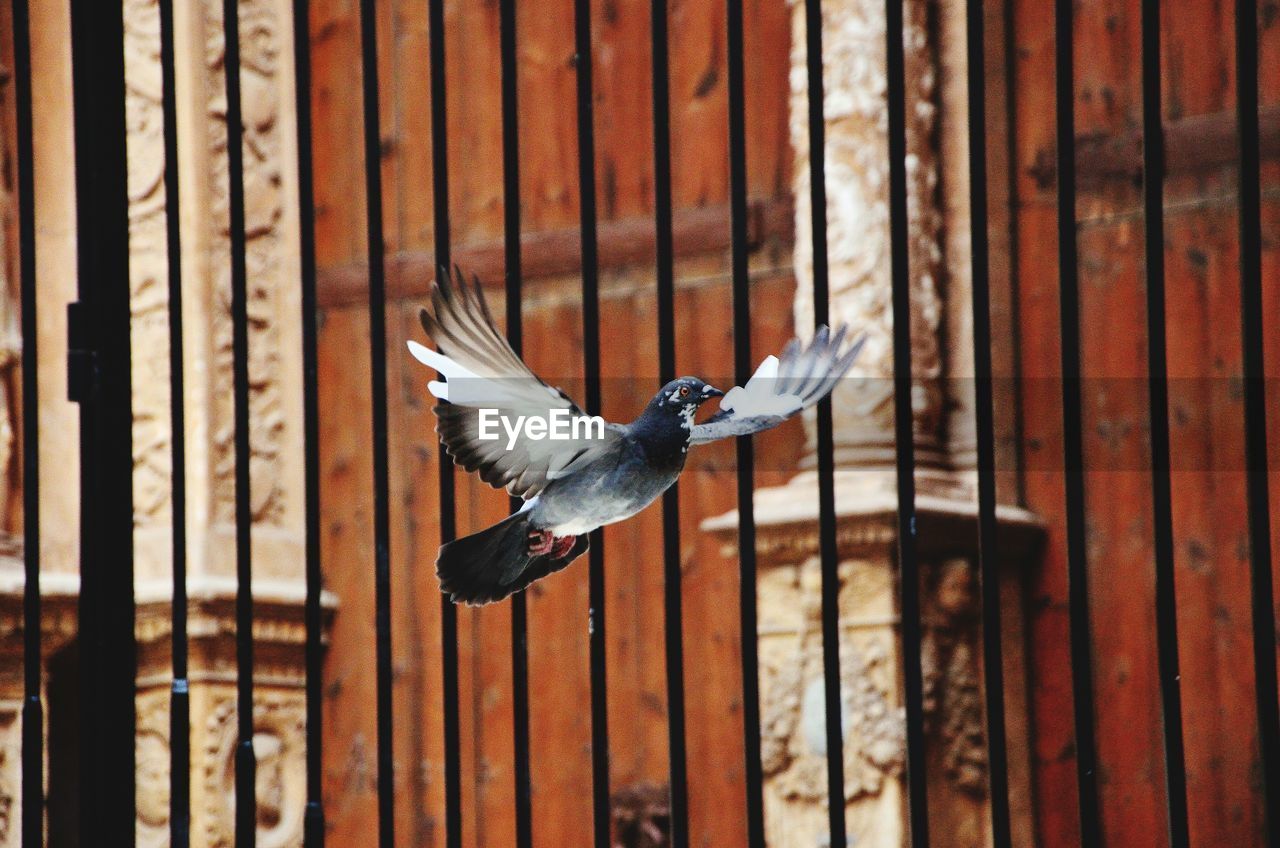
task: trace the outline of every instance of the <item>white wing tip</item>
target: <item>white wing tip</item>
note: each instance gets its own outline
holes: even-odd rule
[[[433,358],[442,355],[413,340],[408,340],[407,345],[408,349],[413,357],[420,362],[426,365],[433,367]]]
[[[757,379],[773,379],[777,377],[779,366],[779,361],[777,357],[773,355],[767,355],[753,374],[748,383]]]
[[[446,356],[415,341],[407,340],[407,347],[413,357],[421,363],[440,372],[447,380],[451,377],[458,377],[468,373]],[[443,381],[433,380],[428,383],[428,388],[431,394],[437,398],[445,401],[449,401],[449,392],[447,384]]]

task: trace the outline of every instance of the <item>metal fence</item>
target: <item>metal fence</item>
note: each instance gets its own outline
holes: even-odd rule
[[[72,0],[79,300],[68,308],[70,398],[81,405],[80,713],[82,845],[132,845],[134,834],[134,643],[130,350],[122,4]],[[1264,410],[1256,1],[1235,3],[1240,158],[1240,248],[1254,663],[1268,845],[1280,845],[1280,753]],[[1086,577],[1071,0],[1056,0],[1058,217],[1070,625],[1081,830],[1084,845],[1101,845]],[[1161,185],[1165,166],[1160,118],[1159,0],[1143,0],[1144,165],[1157,626],[1168,784],[1168,832],[1175,848],[1189,844],[1173,575]],[[887,0],[887,68],[899,545],[911,845],[929,844],[910,375],[911,374],[902,2]],[[993,835],[997,847],[1010,845],[997,573],[982,10],[979,0],[968,0],[969,154],[985,699]],[[23,704],[23,845],[43,841],[40,544],[36,348],[37,301],[28,0],[14,0],[25,471],[25,699]],[[238,743],[235,754],[235,832],[238,847],[255,844],[247,306],[237,2],[224,0],[234,373]],[[379,845],[394,845],[385,291],[375,14],[372,0],[360,2],[373,394]],[[307,0],[294,0],[305,381],[307,806],[305,844],[317,848],[325,841],[321,776],[321,597],[314,216]],[[189,845],[190,785],[185,568],[181,273],[172,0],[161,0],[173,416],[173,676],[170,825],[173,846]],[[818,407],[822,629],[831,845],[845,844],[831,411],[829,400]],[[587,413],[600,412],[600,340],[589,0],[574,0],[580,171],[583,325]],[[661,381],[675,377],[673,241],[667,3],[652,2],[657,316]],[[737,441],[748,844],[764,845],[751,438]],[[727,0],[734,358],[737,382],[750,376],[742,0]],[[688,846],[678,498],[674,488],[663,499],[671,832],[673,846]],[[513,347],[521,347],[516,0],[500,0],[507,327]],[[594,845],[610,846],[603,560],[607,554],[598,530],[588,564]],[[450,264],[443,0],[429,0],[436,261]],[[527,619],[523,594],[512,598],[517,845],[532,845]],[[462,845],[456,610],[442,599],[446,844]],[[812,209],[826,210],[820,0],[806,0]],[[828,278],[825,215],[813,216],[815,322],[826,323]],[[440,451],[441,530],[445,541],[455,537],[453,467]]]

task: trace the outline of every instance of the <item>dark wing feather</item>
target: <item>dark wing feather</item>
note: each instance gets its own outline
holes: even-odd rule
[[[621,429],[606,423],[603,438],[592,438],[532,441],[521,437],[511,449],[501,427],[498,439],[480,439],[479,410],[486,407],[513,421],[524,415],[549,417],[555,413],[568,413],[570,421],[587,417],[566,393],[543,382],[525,365],[496,326],[477,278],[469,284],[456,268],[452,276],[442,269],[432,290],[431,307],[420,312],[421,323],[440,349],[438,353],[411,342],[409,347],[415,357],[442,372],[444,383],[431,383],[431,391],[443,401],[436,406],[437,430],[450,456],[466,470],[478,473],[482,480],[526,499],[535,496],[552,480],[575,472],[617,442]],[[583,433],[598,432],[598,428],[578,428]]]

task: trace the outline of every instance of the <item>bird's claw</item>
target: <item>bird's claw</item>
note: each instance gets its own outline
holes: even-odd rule
[[[552,550],[554,543],[554,535],[548,530],[534,530],[529,532],[528,537],[528,553],[534,556],[538,556],[546,554]]]
[[[528,535],[528,553],[533,556],[549,555],[553,559],[560,559],[566,556],[572,549],[576,540],[574,536],[557,537],[549,530],[532,530]]]
[[[551,559],[561,559],[567,556],[571,552],[576,541],[576,536],[555,537],[551,552]]]

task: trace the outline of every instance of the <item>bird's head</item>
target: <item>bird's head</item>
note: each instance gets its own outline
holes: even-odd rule
[[[691,417],[699,406],[712,398],[723,396],[723,392],[695,377],[686,376],[669,382],[660,390],[651,403],[651,407],[674,414],[683,414]]]

